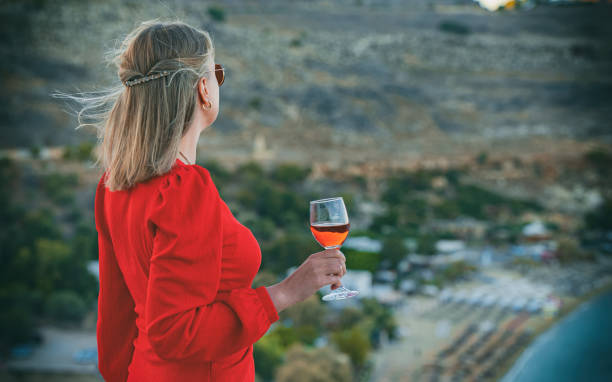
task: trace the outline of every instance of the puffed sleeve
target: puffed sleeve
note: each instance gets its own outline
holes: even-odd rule
[[[99,261],[99,285],[97,329],[98,368],[105,381],[112,382],[126,382],[128,374],[128,367],[131,361],[134,349],[133,342],[137,335],[135,304],[130,294],[118,264],[104,217],[103,210],[104,197],[103,180],[101,180],[96,191],[95,206],[95,218],[98,235]]]
[[[255,343],[279,317],[271,299],[265,287],[236,289],[219,293],[223,239],[223,208],[222,201],[208,171],[200,166],[184,166],[176,170],[163,181],[150,209],[149,221],[153,225],[155,233],[150,265],[146,299],[145,316],[147,335],[153,349],[162,359],[173,360],[186,359],[210,361],[225,357]]]

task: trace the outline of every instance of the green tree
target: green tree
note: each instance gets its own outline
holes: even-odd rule
[[[264,176],[265,172],[263,168],[257,163],[253,161],[249,161],[240,165],[236,170],[235,174],[241,177],[241,179],[248,178],[259,178]]]
[[[66,244],[60,241],[44,239],[39,239],[36,243],[36,253],[38,260],[37,266],[35,270],[37,285],[37,289],[48,295],[52,293],[62,281],[63,275],[62,268],[70,261],[71,253],[70,247]]]
[[[608,175],[612,174],[612,151],[602,148],[597,148],[587,152],[584,157],[589,165],[594,168],[601,175]]]
[[[63,235],[55,211],[65,212],[65,208],[56,205],[54,209],[37,208],[36,205],[24,207],[14,197],[20,193],[31,193],[33,198],[41,199],[43,205],[45,197],[38,188],[39,184],[43,186],[43,191],[54,202],[55,196],[76,185],[78,180],[74,174],[52,174],[48,176],[28,175],[28,179],[23,179],[21,169],[10,160],[0,159],[0,244],[0,319],[0,353],[4,354],[14,345],[35,340],[37,320],[45,314],[73,320],[82,315],[84,309],[95,301],[97,290],[97,280],[86,270],[86,262],[93,254],[92,229],[77,228],[73,237]]]
[[[358,324],[365,318],[365,314],[362,309],[355,307],[346,307],[342,309],[342,310],[339,316],[339,320],[340,320],[339,324],[341,328],[350,328]]]
[[[479,165],[483,165],[487,163],[488,157],[488,153],[486,152],[480,152],[477,157],[476,160]]]
[[[465,24],[452,20],[444,20],[439,23],[438,27],[441,31],[454,34],[461,35],[467,35],[471,33],[471,30],[469,26]]]
[[[395,269],[400,261],[406,256],[407,251],[405,247],[404,242],[402,237],[398,235],[394,235],[386,238],[383,242],[383,246],[380,255],[382,259],[386,259],[390,261],[392,269]]]
[[[256,218],[247,219],[242,223],[250,229],[258,241],[264,242],[273,239],[275,235],[277,230],[277,226],[274,221],[266,217],[254,217]]]
[[[321,302],[319,298],[315,295],[313,295],[303,301],[288,308],[282,311],[280,314],[281,319],[286,320],[290,320],[293,325],[297,327],[302,326],[311,326],[318,330],[323,329],[323,322],[326,310],[326,307]]]
[[[204,168],[208,170],[215,185],[220,193],[222,194],[226,184],[231,180],[232,173],[217,161],[213,159],[205,159],[207,160],[197,161],[197,164]]]
[[[435,245],[438,239],[436,236],[427,234],[425,235],[421,235],[417,240],[417,252],[427,255],[432,255],[436,253],[436,249]]]
[[[218,6],[210,6],[207,11],[209,15],[213,20],[217,21],[222,22],[226,20],[226,14],[224,9]]]
[[[98,260],[97,232],[94,223],[90,224],[86,224],[82,223],[77,226],[72,241],[72,253],[76,256],[89,260]]]
[[[262,260],[262,268],[267,269],[279,274],[284,274],[289,267],[298,266],[311,254],[323,250],[317,244],[312,237],[304,233],[295,233],[291,232],[283,235],[269,244],[264,246],[263,253],[266,253]]]
[[[307,167],[302,167],[295,164],[288,163],[284,163],[276,167],[272,172],[272,179],[286,185],[291,186],[302,183],[306,179],[310,173],[311,169]]]
[[[36,316],[42,311],[42,298],[41,294],[28,288],[24,285],[14,284],[8,285],[3,283],[0,287],[0,320],[0,355],[8,353],[12,346],[19,343],[23,343],[32,342],[36,335]]]
[[[332,349],[328,347],[324,347],[315,349],[310,349],[300,344],[295,344],[287,351],[285,362],[277,371],[275,380],[278,382],[346,382],[353,381],[353,374],[351,370],[349,359],[344,354],[336,352]]]
[[[361,300],[365,316],[372,319],[372,326],[369,328],[371,337],[377,332],[385,331],[390,339],[397,338],[397,323],[392,309],[382,304],[374,298],[365,298]]]
[[[271,335],[278,337],[278,340],[282,347],[286,349],[292,344],[298,341],[298,337],[296,331],[295,333],[295,328],[281,325],[277,325],[271,332]]]
[[[257,273],[253,281],[252,288],[256,288],[260,286],[269,286],[275,284],[278,280],[278,276],[272,272],[268,270],[262,270]]]
[[[443,269],[441,273],[441,277],[443,282],[453,282],[465,277],[478,269],[476,267],[464,261],[457,261],[450,264]]]
[[[49,198],[54,202],[64,206],[70,204],[74,198],[74,189],[78,184],[78,176],[75,174],[70,174],[52,173],[42,178],[43,182],[43,187]]]
[[[363,367],[364,365],[371,347],[369,340],[365,334],[357,327],[352,327],[352,328],[332,333],[332,340],[341,351],[349,356],[353,365],[357,368]]]
[[[74,290],[79,296],[90,302],[94,299],[97,291],[97,283],[94,276],[89,273],[86,269],[86,265],[87,259],[85,254],[75,254],[72,250],[69,244],[56,240],[40,239],[36,241],[36,252],[37,263],[34,271],[37,289],[47,296],[57,289]]]
[[[454,219],[460,216],[460,209],[458,205],[455,200],[446,199],[440,203],[433,206],[433,213],[436,218],[445,219]]]
[[[95,147],[95,143],[91,142],[83,142],[75,146],[66,146],[64,149],[63,158],[67,160],[81,161],[82,162],[94,160],[93,151]]]
[[[85,303],[79,295],[73,291],[69,290],[59,290],[52,293],[46,302],[46,308],[45,308],[47,316],[52,319],[59,322],[67,322],[78,323],[84,316],[87,310]]]
[[[40,146],[36,145],[32,145],[31,147],[30,145],[30,153],[33,159],[39,159],[40,158],[41,150]]]
[[[364,252],[348,248],[342,248],[342,252],[343,252],[346,258],[346,265],[347,269],[363,270],[367,270],[371,272],[375,272],[379,266],[381,255],[376,253]]]
[[[562,238],[558,243],[557,254],[560,261],[564,263],[569,263],[577,261],[585,261],[593,260],[594,256],[589,252],[586,251],[581,248],[576,240],[572,238]]]
[[[591,230],[612,231],[612,199],[606,199],[599,207],[589,212],[585,216],[585,222],[586,228]]]
[[[254,345],[253,354],[255,362],[255,367],[257,374],[267,381],[273,379],[277,368],[281,365],[285,348],[282,344],[279,337],[270,333],[265,335],[258,341]]]
[[[374,217],[371,224],[369,228],[372,231],[376,233],[382,233],[388,231],[396,231],[399,224],[399,214],[397,209],[393,209],[389,208],[386,212],[380,215]]]
[[[295,332],[299,342],[305,344],[310,345],[314,345],[315,340],[319,337],[319,330],[312,325],[301,325],[295,327]]]

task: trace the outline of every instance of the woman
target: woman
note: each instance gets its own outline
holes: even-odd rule
[[[95,217],[99,243],[100,279],[97,331],[100,371],[106,381],[254,381],[253,345],[279,317],[280,311],[307,298],[327,284],[336,289],[346,271],[344,256],[337,249],[313,253],[295,272],[277,285],[250,288],[261,262],[260,248],[251,231],[236,220],[220,196],[207,169],[195,164],[197,143],[201,132],[215,121],[219,110],[219,87],[224,81],[223,68],[214,62],[214,48],[208,33],[179,22],[146,22],[127,36],[115,60],[122,85],[106,95],[84,99],[86,104],[79,116],[99,116],[100,137],[99,160],[105,170],[96,190]],[[105,112],[99,113],[105,103],[111,106]]]

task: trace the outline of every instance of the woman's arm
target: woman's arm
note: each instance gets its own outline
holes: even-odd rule
[[[284,286],[282,282],[266,287],[269,294],[274,304],[276,310],[279,312],[294,304],[293,300]]]
[[[135,305],[126,285],[117,263],[109,239],[99,233],[98,238],[99,249],[100,285],[98,301],[97,337],[98,357],[98,369],[106,381],[127,381],[128,367],[131,361],[134,349],[133,342],[138,332],[135,322],[136,318]]]

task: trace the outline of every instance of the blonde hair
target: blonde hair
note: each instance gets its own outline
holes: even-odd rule
[[[152,177],[168,172],[174,164],[178,153],[180,140],[192,120],[197,103],[196,86],[200,77],[211,77],[209,68],[214,64],[214,48],[211,37],[207,32],[177,21],[163,22],[152,20],[143,23],[127,35],[118,49],[110,53],[110,61],[116,65],[121,84],[100,92],[69,95],[56,93],[57,96],[77,101],[81,106],[78,112],[78,128],[85,126],[95,126],[98,131],[97,163],[105,169],[105,185],[112,191],[127,189]],[[171,72],[166,76],[129,86],[124,85],[127,81],[165,72]]]

